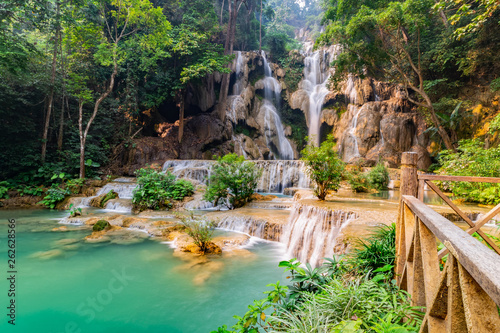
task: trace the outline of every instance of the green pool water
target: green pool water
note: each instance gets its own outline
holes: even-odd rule
[[[0,286],[0,307],[2,311],[0,332],[48,332],[53,333],[68,332],[209,332],[223,324],[232,325],[236,321],[231,317],[236,314],[242,315],[253,300],[262,298],[265,285],[283,279],[283,272],[277,266],[283,252],[277,243],[257,242],[249,248],[250,254],[210,258],[207,262],[201,263],[174,256],[174,251],[168,245],[148,239],[132,244],[107,243],[89,244],[80,240],[90,233],[75,226],[69,226],[69,232],[52,232],[52,228],[60,226],[57,221],[64,213],[39,210],[33,211],[0,211],[0,271],[2,275]],[[15,218],[17,222],[16,259],[16,327],[7,323],[8,290],[7,271],[7,218]]]

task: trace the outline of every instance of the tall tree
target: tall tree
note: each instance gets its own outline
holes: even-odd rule
[[[58,55],[61,30],[60,5],[60,0],[56,0],[56,8],[54,22],[55,30],[53,38],[54,41],[53,46],[53,50],[51,70],[50,86],[48,95],[47,110],[45,117],[43,132],[42,137],[41,160],[42,163],[45,163],[47,145],[48,137],[48,133],[52,111],[54,99],[54,87],[56,75],[57,59],[57,55]]]
[[[224,48],[224,55],[232,55],[234,45],[236,29],[236,25],[238,14],[243,4],[247,3],[247,0],[228,0],[228,8],[229,20],[227,25],[227,29]],[[223,122],[225,119],[226,111],[225,104],[228,94],[230,79],[230,74],[223,74],[222,82],[219,97],[219,117]]]
[[[73,95],[77,98],[79,105],[79,112],[78,123],[80,143],[80,178],[85,178],[85,147],[90,128],[97,115],[101,103],[107,98],[114,88],[116,78],[120,70],[120,65],[132,58],[136,58],[141,68],[145,70],[154,67],[159,59],[169,56],[165,49],[171,42],[168,31],[172,28],[160,8],[155,8],[149,0],[101,0],[93,2],[100,16],[95,22],[85,21],[81,24],[72,26],[69,33],[74,52],[71,57],[72,61],[72,71],[70,76]],[[96,89],[90,88],[92,74],[88,70],[93,66],[85,66],[86,63],[91,65],[94,60],[98,66],[109,69],[104,82],[94,82]],[[85,126],[84,124],[84,104],[94,100],[93,109]]]
[[[366,74],[395,82],[404,86],[408,100],[422,108],[435,127],[447,149],[456,150],[449,135],[442,125],[431,100],[425,88],[425,76],[422,60],[423,53],[422,48],[428,46],[421,43],[423,37],[428,38],[433,32],[431,28],[434,21],[428,14],[435,3],[431,0],[422,1],[408,0],[401,2],[391,2],[382,4],[377,2],[368,2],[368,6],[357,3],[350,4],[348,0],[338,2],[332,0],[324,18],[329,24],[325,32],[318,40],[319,45],[339,41],[343,46],[343,52],[334,63],[336,69],[333,78],[337,83],[344,79],[348,74],[356,74],[362,77]],[[412,97],[415,92],[416,98]]]

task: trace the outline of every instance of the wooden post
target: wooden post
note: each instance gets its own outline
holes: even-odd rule
[[[400,195],[410,195],[418,198],[418,181],[417,168],[418,154],[414,152],[405,152],[402,154],[401,165],[401,184]]]
[[[396,260],[395,271],[398,283],[401,283],[403,277],[402,275],[407,253],[406,252],[407,247],[411,243],[411,239],[407,239],[410,243],[407,244],[406,233],[413,233],[414,223],[414,217],[404,217],[405,209],[404,204],[401,199],[403,195],[409,195],[417,197],[418,193],[418,186],[417,165],[418,157],[417,153],[411,152],[406,152],[402,154],[401,173],[401,180],[399,208],[398,210],[399,214],[396,224]]]

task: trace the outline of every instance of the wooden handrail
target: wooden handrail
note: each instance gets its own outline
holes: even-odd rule
[[[489,296],[494,300],[497,305],[500,305],[500,256],[491,250],[447,219],[435,211],[413,196],[403,196],[402,200],[411,210],[448,249],[453,255]]]
[[[499,247],[479,228],[500,212],[500,204],[475,223],[451,201],[432,181],[458,181],[500,183],[500,178],[429,175],[417,175],[418,154],[409,152],[402,155],[401,162],[401,197],[396,228],[396,278],[399,286],[409,292],[413,305],[424,308],[426,313],[420,331],[421,333],[490,332],[500,332],[500,318],[497,308],[500,303],[500,256],[471,235],[476,231],[494,250],[499,251]],[[425,183],[433,190],[471,227],[466,232],[428,206],[423,201]],[[438,253],[437,238],[444,244],[445,248]],[[446,252],[448,255],[445,263],[442,257]]]
[[[419,180],[424,180],[447,181],[454,181],[475,182],[498,183],[500,183],[500,178],[496,177],[480,177],[458,176],[436,175],[432,174],[419,174],[418,177]]]

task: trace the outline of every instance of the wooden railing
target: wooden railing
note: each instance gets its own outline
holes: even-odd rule
[[[438,176],[434,175],[417,175],[417,157],[416,153],[404,153],[402,159],[401,182],[401,195],[396,232],[396,274],[398,285],[411,294],[413,305],[422,307],[426,313],[420,332],[440,333],[445,332],[500,332],[500,318],[497,305],[500,305],[500,255],[470,235],[476,232],[497,252],[499,247],[479,229],[500,211],[500,204],[475,223],[433,184],[431,180],[450,181],[482,181],[500,183],[500,179],[495,178]],[[422,202],[425,183],[441,197],[470,227],[466,232]],[[446,248],[438,253],[438,241],[442,242]],[[441,271],[442,257],[448,253],[445,265]]]

